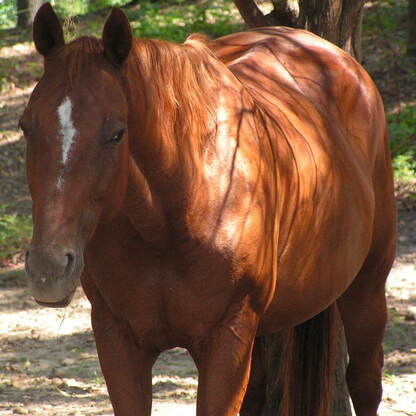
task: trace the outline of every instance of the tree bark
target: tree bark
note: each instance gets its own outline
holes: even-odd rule
[[[237,7],[244,20],[249,27],[257,27],[271,25],[271,21],[270,23],[257,6],[254,0],[234,0]]]
[[[339,336],[338,345],[335,380],[335,384],[333,402],[333,408],[332,412],[333,416],[352,416],[351,407],[349,397],[349,393],[345,377],[345,372],[348,361],[347,349],[345,335],[343,328],[341,328]]]
[[[29,25],[30,19],[30,15],[29,0],[16,0],[16,1],[17,22],[16,27],[20,29],[27,28]]]
[[[407,55],[416,57],[416,0],[409,0],[408,7],[408,30],[407,51]]]
[[[247,25],[253,27],[272,25],[280,25],[306,29],[332,42],[348,52],[358,60],[361,60],[361,29],[363,9],[365,0],[273,0],[274,8],[271,13],[264,15],[253,0],[235,0],[235,3]]]
[[[281,372],[281,368],[284,364],[285,357],[283,356],[284,332],[262,337],[262,354],[264,362],[264,368],[267,368],[266,399],[266,403],[261,416],[283,416],[284,413],[282,403],[284,386],[283,385],[284,381],[278,376]],[[348,390],[345,380],[345,370],[347,363],[347,352],[344,332],[341,327],[339,336],[336,367],[334,394],[332,404],[332,410],[330,416],[352,416]]]
[[[16,28],[23,29],[29,27],[32,23],[38,9],[47,0],[16,0],[17,16],[17,21]]]
[[[32,24],[35,16],[40,6],[46,2],[46,0],[29,0],[30,10],[30,24]]]

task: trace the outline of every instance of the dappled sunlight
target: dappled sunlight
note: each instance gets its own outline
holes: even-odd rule
[[[415,393],[414,388],[416,384],[416,375],[415,373],[403,376],[389,376],[383,378],[383,400],[380,405],[379,410],[379,416],[412,416],[416,414],[416,404],[414,398]],[[400,390],[396,387],[400,385]]]
[[[400,415],[416,415],[416,405],[414,391],[416,384],[416,333],[415,329],[416,319],[416,288],[414,283],[416,279],[416,247],[403,244],[412,237],[408,230],[404,230],[399,235],[399,254],[388,278],[387,285],[388,320],[384,342],[384,349],[385,353],[383,375],[383,401],[380,407],[380,415],[387,416]]]
[[[31,83],[29,86],[22,88],[12,88],[0,94],[0,123],[1,127],[0,132],[0,147],[16,143],[23,138],[22,132],[18,128],[18,120],[22,113],[35,84]]]
[[[0,58],[12,58],[17,57],[21,58],[29,55],[33,53],[34,53],[34,47],[33,42],[21,42],[23,43],[18,43],[11,46],[5,46],[0,48]]]
[[[12,272],[0,271],[0,312],[2,317],[0,327],[0,387],[2,399],[0,403],[0,415],[4,411],[26,409],[33,415],[43,416],[49,412],[61,415],[85,415],[83,408],[91,415],[111,415],[112,411],[104,381],[101,374],[90,324],[90,306],[80,288],[69,308],[61,309],[42,308],[36,304],[25,286],[25,276],[22,270],[17,269]],[[191,358],[185,350],[178,348],[164,352],[153,367],[154,415],[163,412],[175,402],[174,411],[181,411],[181,416],[194,414],[197,383],[197,371]]]
[[[415,278],[416,272],[416,265],[413,263],[403,263],[403,261],[397,260],[395,265],[391,272],[387,281],[387,288],[389,295],[398,300],[406,304],[412,301],[411,306],[416,306],[416,286],[409,286],[408,282],[410,282]],[[416,253],[415,249],[414,254]]]
[[[3,130],[0,134],[0,147],[15,143],[22,139],[22,134],[19,132],[14,131],[16,130]]]
[[[26,104],[29,97],[36,83],[31,83],[31,84],[22,88],[13,89],[5,92],[0,95],[0,108],[2,112],[6,111],[8,106],[14,106],[20,104]],[[23,100],[27,100],[24,103]]]
[[[90,329],[90,304],[84,296],[81,289],[79,289],[75,298],[67,308],[61,309],[51,309],[42,307],[36,304],[31,295],[26,287],[20,288],[4,288],[0,287],[0,308],[2,315],[8,317],[3,322],[0,328],[0,336],[8,337],[9,340],[18,337],[28,336],[30,338],[36,337],[36,332],[42,332],[42,339],[50,339],[71,334],[75,332]]]

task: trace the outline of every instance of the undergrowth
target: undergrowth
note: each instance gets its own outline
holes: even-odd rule
[[[390,144],[393,160],[393,166],[396,179],[399,179],[406,182],[416,181],[416,106],[407,106],[399,114],[390,114],[387,116],[390,136]]]
[[[29,216],[15,214],[10,212],[7,205],[0,205],[0,265],[6,265],[11,261],[13,261],[15,256],[20,256],[23,248],[25,246],[29,243],[32,230],[32,223]]]
[[[179,42],[183,42],[189,34],[196,32],[206,34],[213,38],[222,36],[236,31],[243,30],[244,26],[238,14],[232,1],[228,0],[194,2],[179,3],[171,5],[169,2],[161,2],[155,3],[145,2],[141,2],[140,8],[126,9],[126,12],[131,22],[134,34],[137,36],[147,38],[160,38],[171,41]]]

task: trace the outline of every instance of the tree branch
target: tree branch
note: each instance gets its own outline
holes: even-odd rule
[[[267,18],[263,14],[256,4],[254,0],[234,0],[237,7],[246,24],[250,27],[254,27],[265,26],[269,25]]]
[[[273,25],[279,25],[293,27],[299,27],[300,6],[300,0],[275,0],[271,3],[273,3],[274,8],[270,14],[266,16],[270,19],[273,19]]]

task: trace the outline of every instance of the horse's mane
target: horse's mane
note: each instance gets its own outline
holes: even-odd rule
[[[163,146],[169,146],[171,150],[172,164],[176,155],[186,163],[191,161],[187,157],[195,158],[201,151],[203,145],[213,132],[216,116],[215,111],[222,65],[207,46],[204,38],[200,35],[192,35],[182,44],[176,44],[160,40],[146,39],[136,39],[134,43],[128,62],[128,71],[134,76],[129,76],[128,80],[130,84],[137,83],[138,78],[143,84],[138,87],[143,89],[146,111],[149,115],[144,131],[163,140]],[[134,91],[134,84],[129,89]]]

